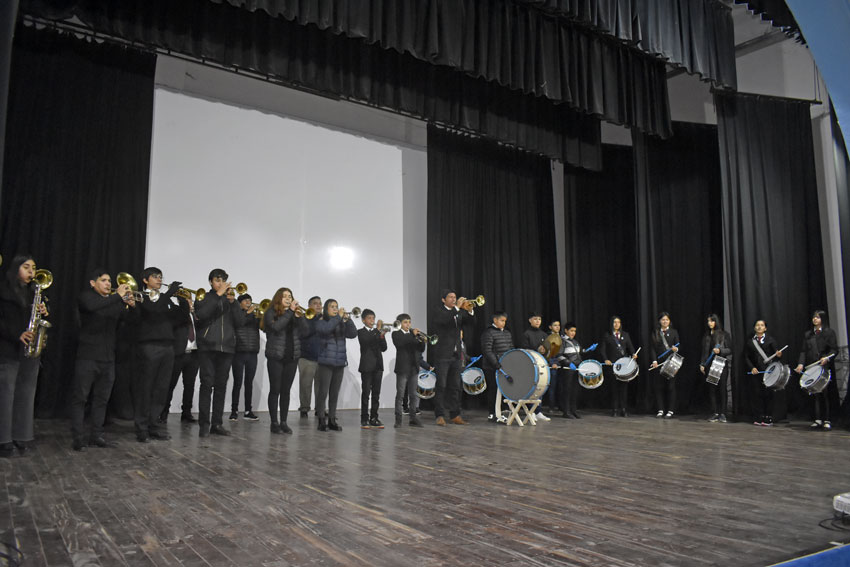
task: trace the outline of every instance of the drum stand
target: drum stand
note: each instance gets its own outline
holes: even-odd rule
[[[510,425],[515,421],[521,427],[528,423],[535,426],[537,425],[537,421],[535,417],[535,412],[541,401],[540,399],[532,400],[523,400],[513,401],[505,399],[505,401],[510,409],[510,414],[505,425]],[[524,419],[519,412],[524,409],[525,415]]]

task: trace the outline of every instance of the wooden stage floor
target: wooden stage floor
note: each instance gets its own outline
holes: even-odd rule
[[[29,565],[181,565],[204,566],[377,565],[381,566],[482,565],[577,566],[767,565],[832,541],[847,541],[848,534],[822,529],[817,522],[832,516],[831,496],[850,490],[850,433],[810,431],[804,422],[762,428],[747,424],[713,424],[687,417],[667,421],[648,416],[617,418],[589,413],[581,420],[558,419],[523,429],[488,424],[483,415],[472,413],[470,426],[436,427],[429,415],[423,429],[359,430],[358,411],[341,412],[344,432],[317,432],[315,418],[290,420],[294,436],[270,435],[267,413],[257,422],[225,423],[235,435],[198,440],[196,425],[182,425],[174,414],[169,421],[170,442],[137,443],[127,422],[106,430],[118,447],[73,453],[66,420],[38,421],[37,447],[26,456],[0,460],[0,539],[11,542],[13,531]]]

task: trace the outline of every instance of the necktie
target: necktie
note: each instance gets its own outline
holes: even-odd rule
[[[196,338],[194,325],[191,314],[190,315],[190,321],[188,337],[189,342],[194,342]]]

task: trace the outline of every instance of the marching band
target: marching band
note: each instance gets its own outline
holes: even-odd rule
[[[388,332],[396,349],[395,427],[402,426],[404,412],[409,414],[409,426],[420,427],[419,399],[433,399],[436,426],[469,424],[461,413],[461,395],[486,393],[489,422],[508,423],[502,408],[503,397],[510,406],[529,403],[531,421],[550,421],[539,408],[547,393],[549,410],[559,408],[565,418],[581,418],[576,409],[580,390],[599,388],[606,378],[612,383],[612,416],[627,417],[627,385],[639,375],[638,352],[620,317],[614,315],[600,343],[583,349],[574,323],[553,319],[544,332],[542,313],[532,312],[519,347],[515,348],[505,312],[496,311],[481,338],[481,356],[469,361],[462,331],[486,298],[467,299],[449,288],[441,291],[441,304],[430,314],[430,335],[413,326],[409,314],[401,313],[387,325],[368,309],[345,309],[334,299],[309,298],[308,308],[301,307],[290,288],[280,287],[271,298],[255,304],[244,283],[233,287],[226,272],[218,267],[209,273],[209,289],[187,290],[178,280],[164,287],[162,271],[152,266],[141,272],[141,290],[131,274],[118,274],[115,289],[106,270],[95,269],[78,301],[80,327],[74,378],[69,403],[73,450],[113,446],[103,436],[106,408],[115,378],[116,335],[121,321],[136,327],[137,374],[132,384],[135,433],[138,441],[169,440],[166,424],[173,391],[182,373],[184,388],[181,422],[199,424],[199,437],[231,434],[223,425],[225,393],[230,372],[235,376],[230,421],[237,421],[240,390],[245,386],[244,419],[258,421],[250,405],[262,330],[266,336],[265,356],[268,364],[270,432],[292,434],[287,420],[292,384],[299,373],[299,417],[307,418],[314,388],[318,431],[341,431],[336,408],[347,358],[346,342],[358,337],[361,355],[359,370],[362,380],[361,429],[383,429],[378,413]],[[22,254],[12,259],[0,284],[0,457],[26,451],[34,440],[33,411],[40,356],[46,347],[49,324],[44,292],[54,281],[48,270],[37,270],[32,255]],[[837,342],[835,332],[826,325],[826,312],[815,311],[803,342],[796,371],[802,388],[814,397],[814,428],[832,429],[827,393],[838,394],[833,376]],[[754,335],[744,343],[744,365],[758,392],[759,412],[755,425],[773,425],[773,393],[786,387],[791,371],[762,319],[754,323]],[[660,312],[651,337],[648,373],[655,393],[658,418],[672,419],[676,408],[676,377],[684,360],[679,352],[680,338],[668,312]],[[711,422],[727,422],[727,386],[732,366],[733,340],[714,313],[707,316],[699,369],[708,384]],[[199,419],[191,414],[195,376],[200,373]],[[84,425],[85,404],[91,397],[91,428]],[[363,327],[358,330],[351,317],[361,317]],[[429,344],[430,364],[422,357]]]

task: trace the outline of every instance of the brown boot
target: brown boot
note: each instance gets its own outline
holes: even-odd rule
[[[445,426],[446,424],[446,422],[443,416],[439,416],[436,420],[436,425],[441,426]]]
[[[452,424],[463,425],[467,425],[470,423],[466,421],[459,415],[450,420]]]

